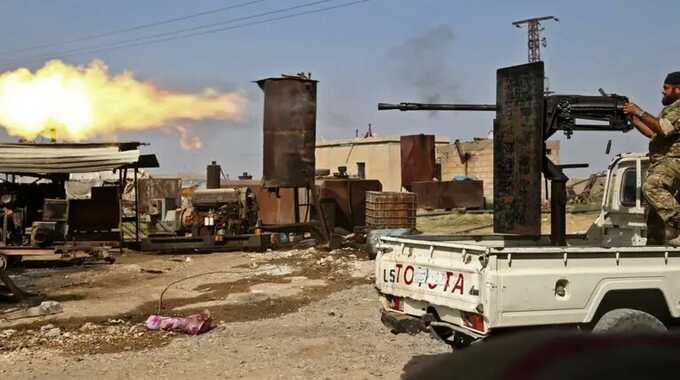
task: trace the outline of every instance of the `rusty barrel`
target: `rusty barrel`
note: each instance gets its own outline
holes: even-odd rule
[[[366,224],[368,228],[375,229],[389,229],[404,228],[415,229],[416,223],[416,194],[409,192],[382,192],[368,191],[366,194]]]

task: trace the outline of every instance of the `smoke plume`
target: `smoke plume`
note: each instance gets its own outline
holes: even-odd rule
[[[453,78],[453,68],[449,58],[455,38],[452,29],[446,25],[440,25],[418,36],[408,39],[401,44],[389,50],[387,55],[395,74],[397,81],[417,91],[412,95],[419,98],[414,100],[429,103],[435,103],[445,101],[452,98],[457,86]]]

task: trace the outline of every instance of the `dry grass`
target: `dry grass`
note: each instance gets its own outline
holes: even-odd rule
[[[417,220],[417,229],[427,234],[464,234],[473,228],[474,234],[493,234],[493,214],[478,214],[454,213],[453,214],[427,217],[419,217]],[[567,233],[571,234],[580,233],[585,233],[600,213],[596,211],[583,213],[567,214]],[[546,234],[550,234],[550,214],[542,214],[542,233]]]

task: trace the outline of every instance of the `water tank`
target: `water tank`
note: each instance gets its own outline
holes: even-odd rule
[[[263,171],[263,186],[267,188],[292,187],[308,187],[313,185],[315,172],[316,112],[316,102],[317,82],[303,77],[288,76],[280,78],[272,78],[256,81],[264,93],[264,111],[263,124],[264,134]]]

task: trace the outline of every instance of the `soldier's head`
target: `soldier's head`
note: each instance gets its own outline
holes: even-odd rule
[[[673,72],[668,74],[664,82],[662,94],[663,94],[662,103],[665,107],[671,104],[680,99],[680,72]]]

